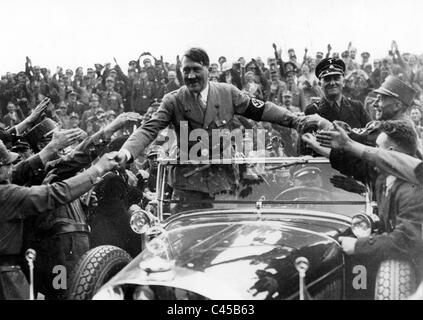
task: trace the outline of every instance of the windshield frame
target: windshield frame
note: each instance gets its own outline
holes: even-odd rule
[[[249,158],[215,159],[196,161],[189,160],[181,162],[173,158],[158,158],[157,179],[156,183],[157,201],[157,216],[160,222],[164,220],[164,215],[163,208],[165,203],[177,203],[177,200],[165,200],[164,198],[165,192],[164,192],[166,181],[166,167],[171,166],[180,166],[190,164],[206,165],[211,164],[215,165],[222,164],[275,164],[273,168],[268,168],[268,170],[274,170],[282,168],[286,168],[294,165],[313,164],[330,164],[329,158],[321,157],[303,156],[301,157],[274,157],[262,158],[264,157]],[[343,205],[365,205],[366,209],[364,210],[367,212],[370,205],[369,195],[366,192],[364,201],[322,201],[280,200],[261,200],[257,201],[253,200],[214,200],[213,203],[220,204],[237,204],[237,203],[257,205],[276,204],[299,204],[297,205],[306,204],[317,205],[321,204],[332,205],[330,204]]]

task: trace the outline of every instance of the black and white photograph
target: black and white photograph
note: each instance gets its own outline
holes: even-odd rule
[[[423,300],[423,2],[415,0],[261,0],[57,0],[18,0],[2,2],[0,68],[0,300],[142,300],[140,308],[154,300],[164,301],[157,318],[251,318],[267,308],[259,300]]]

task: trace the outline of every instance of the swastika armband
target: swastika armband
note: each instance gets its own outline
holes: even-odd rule
[[[251,98],[247,108],[244,114],[244,116],[253,120],[257,121],[261,121],[264,110],[265,102],[262,101],[254,98]]]

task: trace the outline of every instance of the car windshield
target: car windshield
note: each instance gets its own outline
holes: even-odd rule
[[[352,216],[359,212],[364,212],[366,203],[366,187],[352,178],[344,176],[336,170],[332,168],[328,160],[324,158],[300,157],[288,158],[242,159],[228,165],[236,166],[239,173],[239,179],[234,190],[213,195],[213,200],[195,202],[211,202],[214,209],[240,209],[255,208],[259,204],[263,209],[270,208],[288,208],[305,209],[336,213]],[[166,213],[166,205],[173,205],[179,202],[168,198],[159,192],[158,196],[162,198],[163,207]],[[159,178],[160,182],[169,181],[167,175],[169,171],[162,169]],[[206,163],[200,163],[198,168],[211,165]],[[166,162],[162,160],[161,167],[167,167]]]

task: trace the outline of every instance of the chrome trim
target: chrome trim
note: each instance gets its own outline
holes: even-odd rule
[[[270,164],[289,164],[296,163],[300,164],[315,163],[330,163],[329,159],[322,157],[313,157],[306,156],[302,157],[274,157],[262,158],[264,157],[256,158],[242,158],[220,159],[194,160],[187,160],[180,163],[178,159],[172,158],[159,158],[158,162],[164,165],[168,164],[171,165],[184,165],[191,164],[195,165],[202,164],[258,164],[256,163],[263,164],[265,163]]]
[[[321,218],[331,220],[336,220],[341,221],[349,226],[351,225],[351,221],[352,217],[349,217],[341,214],[324,212],[318,211],[313,211],[297,209],[266,209],[262,211],[262,216],[267,214],[271,214],[290,215],[296,217],[310,217]],[[171,216],[167,221],[166,225],[175,220],[179,218],[184,218],[198,215],[203,216],[214,214],[223,214],[227,213],[234,214],[249,214],[253,215],[257,212],[253,209],[244,208],[246,209],[220,209],[212,210],[187,213],[180,213],[176,215]]]

